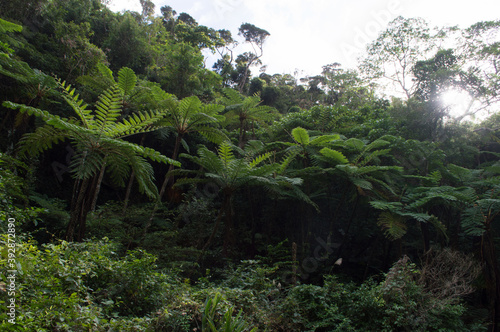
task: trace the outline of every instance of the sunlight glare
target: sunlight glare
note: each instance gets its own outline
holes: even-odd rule
[[[466,92],[455,89],[451,89],[442,93],[440,97],[441,102],[444,106],[449,108],[449,115],[454,118],[461,116],[467,111],[470,105],[471,99],[470,95]]]

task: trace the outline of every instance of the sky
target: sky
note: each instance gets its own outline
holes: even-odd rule
[[[261,60],[267,67],[266,74],[295,74],[300,76],[320,74],[322,66],[336,62],[341,64],[343,68],[354,68],[357,64],[357,59],[362,53],[368,43],[374,40],[390,21],[399,16],[409,17],[422,17],[432,26],[457,26],[464,28],[480,21],[500,19],[500,1],[494,0],[456,1],[442,0],[265,0],[153,0],[158,16],[162,6],[169,5],[178,13],[185,12],[189,14],[200,24],[211,28],[230,30],[235,38],[242,23],[250,23],[269,32],[270,36],[264,45],[264,54]],[[129,10],[141,11],[140,0],[112,0],[110,7],[114,11]],[[208,57],[206,66],[210,68],[214,58]],[[236,54],[244,52],[237,50]]]

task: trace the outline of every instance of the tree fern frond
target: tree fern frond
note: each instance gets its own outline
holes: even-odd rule
[[[121,93],[118,87],[114,85],[100,95],[95,107],[95,119],[96,129],[103,133],[108,129],[113,127],[115,123],[117,118],[121,115]]]
[[[117,84],[120,89],[122,93],[122,94],[126,96],[131,94],[137,82],[137,77],[133,70],[127,67],[123,67],[119,70],[118,75],[118,79]]]
[[[284,159],[281,163],[279,171],[279,174],[283,174],[290,164],[297,156],[299,152],[295,149],[292,149],[287,151]]]
[[[0,33],[15,32],[21,32],[23,28],[22,27],[21,25],[16,24],[9,21],[4,20],[0,18]]]
[[[222,100],[223,104],[227,106],[236,104],[240,104],[243,100],[243,96],[237,91],[233,89],[229,88],[224,88],[223,91],[224,95],[226,96],[222,98]]]
[[[381,156],[386,155],[392,150],[388,149],[383,149],[381,150],[377,150],[372,152],[372,153],[365,157],[364,156],[361,158],[361,156],[354,161],[354,163],[360,165],[358,166],[363,166],[369,163],[374,159],[379,160],[378,157]],[[363,160],[362,161],[358,163],[358,159],[359,160],[361,159]]]
[[[382,139],[378,139],[374,141],[365,146],[365,151],[371,151],[375,149],[379,149],[390,144],[391,143]]]
[[[71,171],[77,179],[88,179],[97,174],[98,174],[101,169],[104,165],[104,159],[102,155],[98,152],[94,150],[77,150],[73,156],[70,165],[70,169]]]
[[[405,218],[399,215],[386,211],[379,214],[377,223],[384,231],[385,235],[392,240],[396,240],[402,238],[406,234],[407,230],[407,226],[405,222]]]
[[[354,150],[358,152],[360,152],[364,149],[365,145],[365,144],[362,140],[355,138],[351,138],[343,142],[343,145],[348,148]]]
[[[9,101],[4,101],[1,106],[15,110],[16,109],[23,113],[27,113],[29,115],[34,115],[40,118],[45,121],[52,119],[58,119],[59,117],[55,115],[53,115],[46,111],[36,108],[28,106],[21,104],[14,103]]]
[[[112,70],[108,67],[102,63],[98,63],[97,66],[96,66],[99,72],[102,76],[102,77],[110,82],[114,82],[114,79]]]
[[[329,148],[326,147],[322,149],[321,148],[320,152],[322,155],[326,157],[328,161],[338,164],[347,164],[349,161],[342,153],[336,150],[333,150]]]
[[[204,137],[211,142],[216,144],[220,144],[224,141],[228,141],[228,138],[223,132],[216,128],[207,126],[197,127],[197,132],[201,134]]]
[[[311,139],[309,143],[311,145],[318,146],[322,146],[332,141],[340,139],[340,136],[338,135],[321,135],[323,136],[318,136]]]
[[[116,123],[110,127],[107,131],[107,136],[111,137],[120,138],[132,135],[139,133],[144,133],[153,131],[157,130],[161,127],[154,124],[158,124],[160,120],[164,118],[165,113],[160,111],[146,111],[144,112],[138,112],[133,115],[123,119],[118,123]]]
[[[395,212],[402,209],[404,205],[400,202],[391,202],[385,201],[373,200],[368,203],[372,206],[372,207],[378,210],[386,211]]]
[[[129,178],[131,169],[130,164],[130,158],[131,154],[124,155],[121,153],[117,154],[111,154],[107,156],[107,165],[106,170],[114,184],[120,187],[125,187],[125,179]]]
[[[259,164],[265,160],[269,159],[272,155],[272,152],[267,152],[267,153],[260,155],[252,160],[249,164],[249,168],[254,168]]]
[[[82,122],[85,128],[93,129],[94,119],[91,111],[87,109],[88,105],[81,99],[79,99],[79,95],[75,93],[75,89],[71,87],[72,86],[63,81],[58,80],[57,82],[62,89],[63,93],[63,97],[68,104],[70,105],[77,115]]]
[[[18,152],[22,157],[27,154],[31,156],[35,156],[44,151],[50,149],[53,145],[58,143],[64,141],[68,136],[66,132],[53,127],[48,125],[44,125],[46,126],[39,127],[32,133],[28,133],[24,135],[21,139],[18,144],[19,148]]]
[[[154,183],[154,173],[152,165],[143,158],[139,156],[132,156],[130,159],[130,164],[131,168],[134,172],[135,176],[140,192],[147,195],[149,198],[154,199],[158,197],[158,192],[157,188]]]
[[[428,222],[432,224],[436,230],[437,230],[444,236],[447,241],[448,239],[447,230],[445,225],[436,217],[435,216],[431,216],[431,218],[429,218]]]
[[[291,133],[294,140],[299,144],[304,145],[308,145],[310,141],[310,139],[309,135],[305,129],[301,127],[297,127],[293,129]]]
[[[226,141],[221,144],[220,145],[218,149],[218,155],[222,162],[226,168],[228,167],[230,162],[235,158],[233,153],[232,152],[232,144],[227,141]]]
[[[461,225],[464,233],[470,236],[481,236],[486,231],[485,222],[485,217],[481,210],[478,206],[474,206],[465,210],[460,219]]]

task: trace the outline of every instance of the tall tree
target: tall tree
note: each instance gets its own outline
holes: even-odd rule
[[[248,23],[243,23],[239,28],[239,35],[244,37],[246,43],[248,43],[252,46],[253,52],[247,52],[246,59],[246,63],[243,74],[239,82],[238,87],[239,93],[243,92],[244,87],[247,81],[249,74],[249,70],[251,66],[257,63],[263,54],[263,45],[268,37],[270,36],[270,33],[263,29],[259,28],[252,24]]]
[[[387,90],[394,90],[402,94],[408,99],[413,95],[415,87],[413,82],[412,69],[415,64],[418,60],[425,59],[426,55],[435,47],[434,38],[426,22],[422,19],[413,18],[407,19],[400,16],[389,23],[387,29],[381,33],[375,41],[368,45],[367,54],[366,58],[362,60],[361,67],[362,71],[371,79],[381,80],[382,85],[386,80],[391,85]]]

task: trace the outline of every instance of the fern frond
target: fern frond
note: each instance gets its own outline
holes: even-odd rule
[[[392,240],[396,240],[402,238],[406,234],[407,230],[407,226],[405,222],[405,218],[399,215],[386,211],[380,214],[378,218],[377,224],[383,229],[385,234],[388,238]]]
[[[339,135],[323,135],[321,136],[313,137],[309,143],[310,145],[319,146],[324,146],[325,144],[335,140],[341,139]]]
[[[177,107],[179,115],[182,120],[183,121],[187,121],[191,116],[195,115],[202,106],[202,104],[198,97],[194,96],[190,96],[185,98],[181,100]]]
[[[228,167],[230,162],[235,158],[232,152],[232,144],[227,141],[225,141],[220,145],[218,149],[218,153],[219,157],[226,168]]]
[[[199,133],[208,140],[213,143],[220,144],[224,141],[228,141],[228,138],[223,132],[216,128],[207,126],[197,127],[197,132]]]
[[[158,130],[162,126],[157,125],[161,119],[165,118],[165,113],[160,111],[147,111],[143,112],[139,112],[135,113],[110,127],[107,131],[107,136],[111,137],[120,138],[140,133],[144,133],[153,131]]]
[[[123,67],[119,70],[118,75],[118,79],[117,84],[121,91],[124,96],[126,96],[131,95],[132,91],[135,87],[137,82],[137,77],[133,70],[127,67]]]
[[[326,147],[322,149],[321,148],[320,152],[322,155],[326,157],[328,161],[339,164],[346,164],[349,162],[347,158],[340,152],[336,150],[333,150],[329,148]]]
[[[354,150],[358,152],[361,152],[365,146],[365,144],[362,140],[355,138],[351,138],[343,142],[343,145],[349,149]]]
[[[94,120],[91,111],[87,109],[88,105],[81,99],[79,99],[79,95],[75,93],[75,88],[72,89],[70,85],[63,81],[61,82],[60,80],[57,82],[62,89],[63,93],[63,97],[68,104],[70,105],[77,115],[82,122],[85,128],[93,129]]]
[[[21,25],[16,24],[9,21],[4,20],[0,18],[0,33],[15,32],[21,32],[23,28],[22,27]]]
[[[118,153],[114,154],[107,155],[107,166],[106,170],[114,184],[120,187],[125,187],[125,181],[130,175],[131,170],[130,163],[130,157],[134,154],[128,154],[124,155],[123,153]]]
[[[486,231],[485,222],[485,217],[481,210],[478,206],[474,206],[467,209],[462,213],[460,222],[464,233],[470,236],[481,236]]]
[[[281,163],[279,171],[279,174],[283,174],[293,160],[295,160],[295,159],[299,153],[297,149],[291,149],[287,151],[284,159]]]
[[[21,104],[14,103],[9,101],[4,101],[1,106],[15,110],[19,110],[20,112],[25,113],[29,115],[34,115],[40,118],[45,121],[47,121],[51,119],[58,119],[59,117],[55,115],[53,115],[46,111],[36,108],[28,106]]]
[[[136,181],[138,185],[140,193],[146,194],[150,199],[155,199],[159,196],[157,188],[154,183],[154,171],[152,165],[143,158],[139,156],[132,156],[129,161],[131,168],[134,172]]]
[[[264,161],[268,159],[272,156],[272,152],[268,152],[266,153],[261,155],[253,159],[249,164],[249,168],[254,168],[259,164]]]
[[[44,125],[46,126],[39,127],[32,133],[28,133],[24,135],[18,143],[20,156],[23,157],[27,154],[31,156],[35,156],[44,151],[50,149],[54,145],[65,140],[68,136],[66,132],[53,127],[49,125]]]
[[[71,171],[77,179],[89,179],[94,176],[100,172],[101,168],[105,166],[104,162],[104,158],[102,154],[95,150],[91,149],[87,149],[83,150],[79,149],[76,149],[76,152],[73,156],[71,161],[70,166]]]
[[[444,236],[447,241],[448,239],[447,230],[445,225],[436,217],[435,216],[431,216],[431,218],[429,218],[428,222],[432,224],[436,230],[437,230]]]
[[[96,128],[100,133],[107,132],[111,128],[113,128],[117,119],[121,114],[121,94],[119,88],[115,85],[110,88],[102,93],[99,98],[96,104],[95,116],[95,120]]]
[[[222,89],[225,96],[222,100],[223,104],[227,106],[238,104],[240,104],[243,100],[243,96],[237,91],[233,89],[229,88]]]
[[[304,145],[308,145],[310,141],[310,139],[309,135],[305,129],[301,127],[297,127],[293,129],[291,133],[294,140],[299,144]]]
[[[391,202],[383,201],[373,200],[368,203],[372,206],[372,207],[378,210],[394,212],[401,210],[403,208],[403,204],[400,202]]]
[[[369,163],[374,159],[375,159],[378,161],[379,161],[378,157],[381,156],[386,155],[392,150],[388,149],[381,149],[383,150],[378,150],[374,151],[369,155],[365,157],[361,158],[361,155],[357,158],[355,159],[354,163],[360,165],[358,166],[363,166]],[[362,161],[358,163],[358,161],[361,159],[362,159]]]

